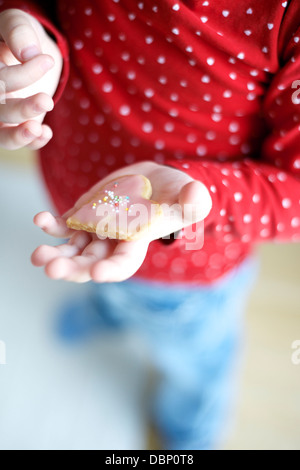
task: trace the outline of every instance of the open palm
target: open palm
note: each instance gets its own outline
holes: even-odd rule
[[[32,256],[32,263],[36,266],[45,268],[45,272],[50,278],[76,282],[87,282],[91,280],[98,282],[121,282],[133,276],[141,266],[146,256],[149,244],[154,240],[168,235],[184,227],[204,219],[211,210],[211,199],[208,191],[202,183],[194,180],[185,173],[170,167],[157,164],[151,161],[146,161],[125,167],[114,172],[98,183],[80,198],[72,209],[67,212],[63,217],[54,217],[48,212],[44,212],[37,215],[34,220],[36,225],[50,235],[61,238],[69,238],[68,242],[55,247],[49,246],[42,246],[36,249]],[[97,235],[69,230],[65,221],[80,207],[87,202],[100,186],[113,179],[130,174],[140,174],[145,176],[150,180],[153,192],[151,198],[163,206],[163,214],[159,224],[150,229],[144,237],[136,241],[122,241],[110,239],[99,240]],[[167,208],[175,205],[178,213],[170,219]],[[198,211],[185,211],[186,207],[196,207]]]

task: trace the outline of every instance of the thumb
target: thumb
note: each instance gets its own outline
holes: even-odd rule
[[[183,186],[180,192],[179,199],[179,203],[182,209],[184,219],[187,222],[195,223],[203,220],[207,217],[210,212],[212,208],[212,200],[210,194],[208,190],[204,184],[200,182],[195,180],[190,182]]]
[[[16,58],[21,62],[24,62],[31,59],[36,56],[42,54],[42,51],[38,35],[34,27],[33,18],[23,11],[16,9],[8,9],[0,14],[0,33],[3,40]]]

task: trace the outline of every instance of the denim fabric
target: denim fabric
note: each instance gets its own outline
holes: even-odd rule
[[[232,374],[236,365],[243,333],[245,304],[257,271],[257,263],[253,260],[248,260],[224,279],[209,287],[191,287],[177,284],[173,285],[165,285],[134,279],[121,283],[97,285],[93,285],[93,300],[100,315],[108,320],[110,326],[134,328],[142,334],[149,345],[153,362],[160,374],[160,378],[152,405],[152,411],[156,424],[164,437],[164,445],[166,449],[180,450],[211,449],[215,447],[221,434],[232,395],[234,382]]]
[[[238,360],[241,342],[243,338],[245,304],[257,272],[257,260],[249,259],[217,283],[210,286],[189,286],[178,284],[164,284],[145,281],[134,278],[121,283],[91,284],[91,296],[77,305],[77,326],[72,330],[71,316],[76,317],[71,311],[65,317],[64,329],[67,336],[101,329],[136,329],[148,344],[153,363],[158,372],[159,380],[151,404],[151,410],[154,421],[163,436],[165,449],[179,450],[212,449],[216,447],[227,417],[227,411],[234,393],[234,384],[233,373]]]

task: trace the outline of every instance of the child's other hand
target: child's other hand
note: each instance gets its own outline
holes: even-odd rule
[[[87,193],[83,195],[72,209],[62,217],[55,218],[48,212],[41,213],[36,216],[34,222],[48,234],[59,238],[70,238],[67,243],[56,247],[42,246],[36,249],[32,256],[32,263],[36,266],[45,268],[46,273],[50,278],[76,282],[86,282],[92,280],[96,282],[121,282],[133,276],[141,266],[146,256],[149,244],[154,240],[165,236],[187,226],[203,220],[210,213],[212,201],[209,192],[203,184],[194,180],[184,172],[152,162],[146,161],[125,167],[111,174],[96,185]],[[97,191],[97,187],[102,186],[105,182],[129,174],[142,174],[151,181],[153,193],[151,199],[166,207],[176,204],[182,209],[181,215],[172,221],[168,218],[166,210],[158,224],[143,238],[137,241],[99,240],[96,235],[83,232],[76,232],[67,228],[66,223],[67,218],[86,202],[90,200],[92,195]],[[194,204],[198,209],[197,213],[185,213],[186,207],[190,208]],[[187,219],[183,221],[182,212]]]
[[[52,136],[52,130],[47,126],[42,124],[46,113],[54,108],[52,98],[59,82],[62,68],[62,57],[58,47],[35,18],[19,9],[7,9],[0,14],[0,35],[2,40],[0,47],[0,147],[13,150],[25,147],[37,149],[46,145]]]

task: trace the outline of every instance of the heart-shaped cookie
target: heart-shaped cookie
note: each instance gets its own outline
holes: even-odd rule
[[[126,175],[107,182],[99,189],[90,200],[75,212],[67,221],[68,227],[75,230],[81,230],[97,234],[99,238],[110,238],[130,241],[137,240],[143,237],[154,223],[162,216],[162,208],[157,202],[150,200],[152,193],[152,187],[150,182],[144,175]]]

